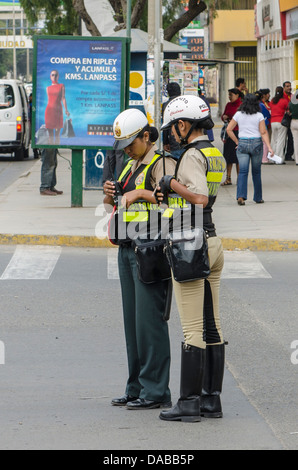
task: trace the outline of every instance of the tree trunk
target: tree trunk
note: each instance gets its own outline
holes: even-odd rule
[[[127,7],[127,0],[121,0],[121,9],[119,9],[119,2],[113,0],[109,0],[111,5],[114,9],[115,13],[114,19],[119,23],[114,30],[117,31],[121,29],[126,29],[126,20],[125,22]],[[138,25],[144,9],[147,3],[147,0],[137,0],[135,4],[131,13],[131,27],[135,29]]]
[[[147,2],[147,0],[138,0],[135,5],[132,12],[131,19],[131,26],[132,28],[136,28],[139,22],[143,11],[146,6]]]
[[[202,1],[190,0],[188,6],[188,10],[168,27],[164,32],[164,40],[170,41],[177,32],[184,28],[188,26],[188,25],[193,19],[207,8],[207,5]]]
[[[91,36],[102,36],[97,27],[87,12],[86,8],[85,7],[84,0],[72,0],[74,9],[78,14],[80,17],[84,22],[88,31],[90,32]]]

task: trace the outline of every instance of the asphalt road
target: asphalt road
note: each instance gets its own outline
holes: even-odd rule
[[[0,362],[0,450],[54,449],[103,450],[103,457],[111,450],[129,451],[172,450],[176,452],[213,449],[248,450],[278,450],[298,448],[298,411],[297,382],[298,366],[295,362],[295,350],[290,347],[298,340],[297,315],[297,271],[298,253],[269,252],[253,254],[246,252],[226,253],[226,264],[221,287],[221,311],[224,334],[229,343],[226,349],[226,367],[222,397],[224,418],[218,420],[202,419],[201,423],[167,423],[158,418],[159,410],[131,411],[110,405],[111,398],[124,392],[127,370],[119,282],[117,278],[116,249],[90,249],[50,247],[2,246],[0,250],[0,292],[1,306],[0,345],[4,346],[4,356]],[[182,335],[177,309],[174,301],[169,323],[172,353],[171,380],[172,400],[176,402],[179,392],[180,347]],[[240,268],[235,270],[235,262]]]
[[[17,161],[12,157],[8,154],[0,154],[0,192],[4,191],[7,187],[11,185],[14,181],[30,170],[32,166],[36,161],[33,157],[33,152],[31,148],[30,149],[29,158],[22,161]]]

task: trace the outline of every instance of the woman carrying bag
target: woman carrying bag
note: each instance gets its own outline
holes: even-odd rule
[[[118,179],[117,189],[121,191],[122,195],[119,199],[118,224],[118,264],[121,287],[124,324],[128,363],[128,378],[124,396],[112,399],[112,405],[119,406],[125,406],[131,410],[141,410],[157,408],[161,406],[171,406],[171,396],[169,388],[170,350],[168,327],[165,317],[169,292],[171,285],[169,280],[158,280],[149,284],[142,281],[139,276],[135,248],[134,235],[137,236],[136,228],[146,234],[149,228],[150,210],[155,212],[158,208],[153,192],[158,182],[164,173],[164,166],[167,173],[173,174],[175,169],[175,161],[168,157],[164,160],[154,143],[158,137],[158,130],[154,127],[150,127],[144,114],[136,109],[129,109],[119,114],[115,120],[113,128],[115,139],[114,150],[123,150],[130,158]],[[105,204],[113,208],[116,187],[114,182],[107,180],[104,184]]]
[[[204,132],[214,126],[208,107],[204,101],[197,96],[183,95],[171,101],[165,110],[164,123],[161,129],[170,128],[177,141],[185,149],[176,165],[175,177],[167,175],[161,179],[157,196],[161,203],[166,193],[171,198],[171,190],[178,195],[182,203],[177,205],[183,208],[190,202],[192,212],[191,229],[198,226],[195,216],[197,204],[203,208],[203,226],[208,242],[210,273],[206,279],[199,279],[182,282],[176,281],[172,273],[173,287],[180,317],[184,338],[181,351],[180,397],[176,405],[169,410],[163,410],[160,414],[161,420],[174,421],[196,422],[201,420],[201,415],[208,417],[222,417],[222,411],[220,399],[224,370],[224,344],[219,315],[219,288],[224,259],[221,241],[216,235],[215,227],[212,221],[212,209],[226,166],[224,157],[210,142]]]

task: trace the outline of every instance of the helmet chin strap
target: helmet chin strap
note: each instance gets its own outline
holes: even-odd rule
[[[188,139],[192,132],[196,124],[196,120],[195,122],[194,120],[188,132],[185,137],[182,137],[178,126],[178,122],[175,123],[174,126],[177,134],[180,140],[179,146],[183,148],[185,146],[188,144]]]

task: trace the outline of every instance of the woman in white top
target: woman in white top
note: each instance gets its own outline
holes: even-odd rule
[[[265,123],[264,117],[260,110],[258,98],[253,94],[247,94],[244,98],[242,103],[230,122],[227,128],[227,132],[229,136],[236,144],[236,148],[239,165],[239,171],[237,185],[237,200],[239,205],[244,205],[247,198],[247,184],[250,160],[252,168],[252,177],[254,189],[254,195],[253,200],[257,203],[263,203],[262,193],[261,169],[263,150],[263,140],[268,147],[268,151],[273,155],[274,153],[271,147],[268,134]],[[238,138],[234,135],[233,130],[238,125],[239,130]]]

